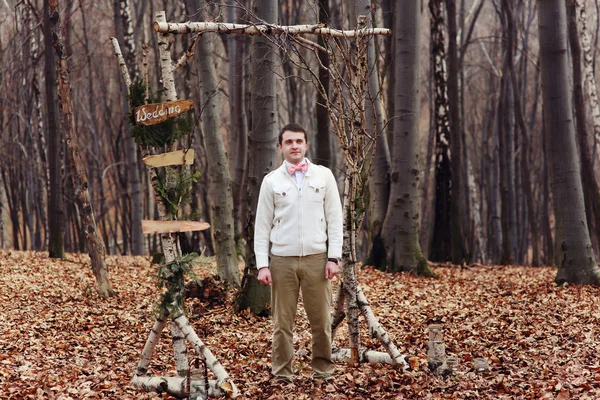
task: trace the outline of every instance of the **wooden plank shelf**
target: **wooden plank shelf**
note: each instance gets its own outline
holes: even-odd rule
[[[195,231],[201,231],[210,228],[210,224],[205,222],[197,221],[166,221],[146,220],[142,220],[142,230],[144,234],[163,233],[188,232]]]
[[[151,167],[161,167],[175,165],[183,165],[185,164],[190,165],[194,163],[194,149],[189,149],[186,151],[180,150],[161,154],[148,156],[143,158],[143,162],[147,165]]]

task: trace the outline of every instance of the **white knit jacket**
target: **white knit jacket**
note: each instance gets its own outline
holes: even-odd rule
[[[309,162],[300,190],[287,171],[284,163],[281,167],[265,176],[261,185],[256,216],[254,240],[254,249],[258,268],[267,267],[269,263],[269,249],[271,245],[271,254],[279,256],[302,256],[327,252],[329,258],[340,258],[342,253],[343,234],[342,207],[339,193],[333,173],[327,168]]]

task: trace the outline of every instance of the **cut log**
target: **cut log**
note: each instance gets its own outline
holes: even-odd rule
[[[193,221],[166,221],[144,220],[142,222],[142,230],[144,234],[163,233],[185,232],[207,230],[211,225],[205,222]]]
[[[148,104],[134,108],[133,113],[136,125],[152,125],[157,124],[191,109],[194,103],[190,100],[176,100],[160,103]]]
[[[133,378],[132,384],[136,387],[139,387],[146,391],[153,391],[159,393],[165,393],[182,398],[189,396],[190,399],[213,397],[213,398],[224,397],[227,394],[218,387],[217,381],[213,380],[209,380],[208,397],[206,393],[205,383],[203,379],[191,379],[190,386],[190,394],[187,393],[187,377],[152,376],[137,376]]]
[[[359,348],[358,353],[359,363],[385,363],[395,365],[396,363],[392,359],[388,353],[367,350],[363,348]],[[351,349],[345,348],[338,349],[337,347],[332,350],[332,361],[347,361],[351,360]]]
[[[189,149],[186,151],[182,150],[144,157],[143,160],[144,164],[150,167],[161,167],[173,165],[182,165],[186,164],[189,165],[193,164],[194,160],[194,149]]]

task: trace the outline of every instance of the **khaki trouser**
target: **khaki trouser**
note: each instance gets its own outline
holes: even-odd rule
[[[272,287],[272,311],[274,323],[272,358],[272,373],[276,376],[293,376],[292,363],[294,354],[293,341],[293,328],[296,314],[300,287],[302,291],[304,306],[310,323],[312,334],[312,358],[311,365],[316,374],[329,374],[333,372],[334,366],[331,357],[331,306],[332,290],[330,280],[325,278],[325,266],[327,262],[327,253],[322,253],[300,257],[287,257],[275,256],[271,257],[270,270],[273,282]]]

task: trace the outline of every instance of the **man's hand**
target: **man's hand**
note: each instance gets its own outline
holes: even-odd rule
[[[265,285],[271,285],[272,283],[272,279],[270,271],[268,267],[264,267],[259,269],[258,274],[258,278],[257,276],[258,281]]]
[[[325,268],[325,275],[326,279],[331,279],[335,277],[338,274],[339,270],[339,265],[336,263],[332,261],[328,261]]]

